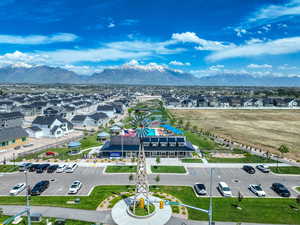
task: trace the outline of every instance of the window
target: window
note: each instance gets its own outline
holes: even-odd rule
[[[22,140],[23,142],[26,141],[27,138],[26,137],[22,137]]]

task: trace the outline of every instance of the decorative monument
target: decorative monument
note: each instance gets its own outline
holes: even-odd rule
[[[136,112],[131,124],[136,129],[136,135],[139,139],[139,148],[137,166],[136,176],[135,195],[124,200],[119,201],[112,209],[112,217],[115,223],[119,225],[140,225],[144,224],[151,225],[162,225],[168,222],[171,217],[172,211],[169,205],[164,206],[163,201],[160,199],[149,194],[149,186],[147,174],[145,151],[144,152],[143,138],[148,135],[149,127],[148,129],[149,123],[147,119],[147,114]]]

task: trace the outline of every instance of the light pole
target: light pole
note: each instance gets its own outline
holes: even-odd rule
[[[213,184],[212,180],[213,172],[213,168],[211,168],[210,171],[210,198],[209,213],[209,225],[212,225],[212,212],[213,214],[212,207],[212,182]]]
[[[26,190],[26,201],[27,215],[28,225],[31,225],[30,211],[30,207],[29,196],[30,186],[28,184],[28,179],[27,170],[25,170],[25,174]]]

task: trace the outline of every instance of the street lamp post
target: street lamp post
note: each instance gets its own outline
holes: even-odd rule
[[[31,225],[30,210],[29,196],[29,192],[30,188],[28,184],[28,177],[27,170],[25,170],[26,190],[27,188],[26,193],[26,201],[27,215],[28,225]]]
[[[212,180],[213,172],[213,168],[211,168],[210,171],[210,198],[209,213],[209,225],[212,225],[212,182],[213,184]]]

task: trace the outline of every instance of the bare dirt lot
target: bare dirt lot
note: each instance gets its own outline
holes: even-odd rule
[[[285,156],[300,160],[300,110],[216,110],[211,109],[207,110],[170,110],[173,115],[178,119],[182,119],[185,121],[190,121],[192,126],[195,125],[201,128],[207,129],[220,136],[228,138],[235,141],[253,146],[276,153],[278,153],[277,148],[282,144],[287,144],[290,148],[290,152]]]

